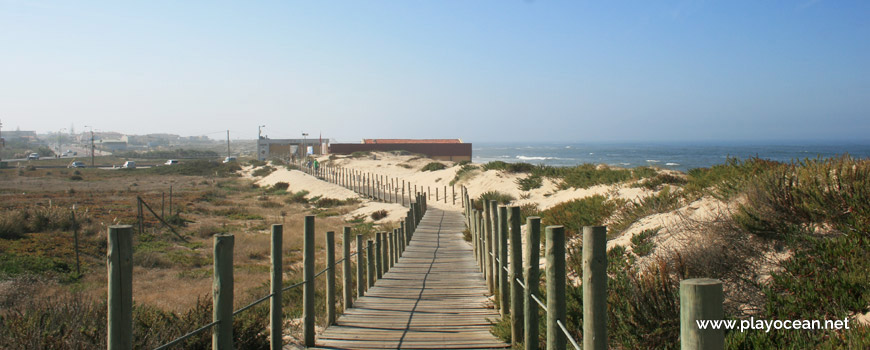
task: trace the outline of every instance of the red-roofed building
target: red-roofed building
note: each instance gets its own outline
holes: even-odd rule
[[[365,144],[460,144],[462,143],[461,139],[364,139],[363,142]]]
[[[423,154],[437,160],[460,161],[471,160],[472,152],[472,143],[463,143],[461,139],[365,139],[360,143],[334,143],[329,145],[329,153],[334,154],[351,154],[355,152],[367,152],[378,151],[382,152],[397,151],[404,151],[415,153]]]

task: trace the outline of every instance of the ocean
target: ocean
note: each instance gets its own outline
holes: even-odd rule
[[[609,166],[631,168],[639,166],[650,166],[685,171],[693,168],[708,167],[726,162],[728,157],[746,158],[755,157],[783,162],[820,157],[824,158],[838,156],[846,153],[856,158],[870,158],[870,143],[813,143],[804,145],[746,144],[671,144],[655,143],[645,144],[635,143],[615,144],[497,143],[473,143],[473,161],[478,164],[491,161],[520,162],[558,166],[572,166],[586,163],[611,165]]]

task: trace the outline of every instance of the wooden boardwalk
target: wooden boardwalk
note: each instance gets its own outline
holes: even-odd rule
[[[487,291],[483,277],[476,265],[470,245],[463,240],[464,220],[460,212],[440,210],[430,207],[417,229],[412,241],[394,267],[361,298],[355,301],[353,307],[338,319],[335,325],[329,327],[316,339],[317,349],[501,349],[509,347],[489,332],[490,320],[497,321],[500,316],[495,309],[487,308]]]

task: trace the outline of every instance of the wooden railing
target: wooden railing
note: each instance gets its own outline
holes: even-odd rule
[[[351,227],[343,227],[343,258],[335,262],[334,231],[326,232],[326,268],[315,274],[315,216],[306,216],[304,223],[303,264],[303,281],[284,288],[282,259],[283,243],[283,225],[272,225],[271,240],[271,293],[233,312],[233,262],[234,234],[219,234],[214,236],[214,266],[213,321],[156,349],[166,349],[182,344],[184,340],[213,328],[212,349],[233,349],[233,317],[265,301],[270,300],[270,341],[272,350],[282,349],[283,343],[282,292],[299,287],[303,287],[303,345],[307,347],[314,346],[315,336],[315,278],[326,274],[326,310],[327,325],[335,323],[336,287],[335,268],[341,263],[343,267],[343,277],[342,281],[344,310],[351,308],[353,303],[352,286],[354,277],[351,270],[351,258],[356,255],[357,261],[356,281],[357,287],[357,298],[362,297],[371,286],[398,261],[413,236],[416,228],[426,211],[426,200],[422,194],[417,194],[399,228],[387,233],[377,232],[375,242],[369,239],[363,247],[363,235],[356,235],[356,253],[351,254]],[[132,308],[132,245],[133,227],[129,225],[108,227],[108,272],[108,350],[132,349],[133,335]],[[363,266],[367,272],[367,278],[363,276]]]
[[[495,200],[482,204],[482,210],[476,210],[465,186],[460,189],[467,226],[471,234],[473,253],[490,292],[494,294],[502,318],[510,317],[511,341],[514,345],[523,343],[526,349],[538,349],[538,307],[546,313],[546,349],[564,349],[569,341],[576,350],[582,348],[568,331],[566,323],[566,239],[564,226],[546,226],[545,231],[546,281],[546,301],[542,301],[539,290],[540,279],[539,272],[541,217],[528,217],[526,221],[526,250],[522,253],[521,214],[519,206],[499,206]],[[587,226],[583,228],[582,272],[583,304],[582,349],[607,349],[607,287],[606,226]],[[720,320],[724,318],[722,282],[712,279],[687,279],[680,282],[681,348],[686,349],[722,349],[724,345],[724,329],[699,330],[695,320]]]

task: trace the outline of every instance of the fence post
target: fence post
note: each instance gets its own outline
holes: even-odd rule
[[[405,235],[407,225],[406,224],[408,220],[406,216],[401,222],[400,220],[399,237],[399,253],[398,251],[397,259],[402,256],[406,246]]]
[[[547,350],[565,349],[567,339],[558,325],[556,321],[560,321],[564,324],[566,320],[566,287],[565,234],[563,226],[548,226],[546,229],[546,254],[547,264],[546,269],[547,291]]]
[[[388,232],[382,232],[381,238],[382,240],[381,249],[381,253],[382,269],[381,267],[382,276],[388,272],[389,264],[389,255],[388,248],[389,244],[388,239]]]
[[[524,332],[524,350],[538,350],[538,345],[539,332],[538,325],[538,304],[532,299],[532,295],[540,296],[539,289],[539,279],[540,237],[541,221],[541,217],[527,217],[527,242],[525,254],[526,263],[524,273],[526,287],[524,295],[524,313],[525,317]]]
[[[494,294],[493,263],[493,255],[491,255],[492,249],[491,212],[491,208],[486,201],[483,201],[484,217],[483,235],[485,248],[483,252],[484,263],[485,267],[484,272],[489,292]]]
[[[583,231],[583,250],[582,254],[583,272],[582,280],[583,292],[583,349],[607,349],[607,287],[606,226],[584,226]]]
[[[499,277],[498,246],[499,248],[498,216],[497,202],[494,200],[489,200],[490,212],[490,216],[491,220],[490,225],[491,253],[492,276],[493,290],[497,300],[500,295],[497,293],[499,286]]]
[[[723,302],[724,298],[722,282],[716,279],[702,278],[684,280],[680,282],[680,317],[681,321],[680,334],[681,349],[687,350],[704,349],[724,349],[724,330],[711,328],[700,330],[696,324],[696,320],[719,320],[724,319]]]
[[[395,237],[396,229],[392,230],[394,231],[388,233],[389,258],[388,269],[393,267],[395,262],[395,250],[396,252]]]
[[[447,197],[446,184],[443,188],[443,201],[446,205],[447,201]],[[454,203],[455,205],[455,201],[454,199]]]
[[[523,291],[517,279],[522,279],[522,253],[521,230],[521,216],[520,207],[516,206],[509,207],[508,217],[510,232],[510,272],[509,276],[510,294],[510,308],[512,331],[512,342],[516,344],[523,341],[524,332],[523,329],[524,324],[523,303]]]
[[[213,319],[220,322],[214,328],[212,340],[212,348],[216,350],[229,350],[234,348],[233,341],[233,278],[233,260],[234,236],[230,234],[219,234],[214,236],[214,271],[213,294]]]
[[[350,236],[351,232],[351,228],[346,226],[343,229],[343,282],[343,288],[344,310],[345,312],[352,307],[353,301],[351,288],[352,280],[350,248],[351,242]]]
[[[367,289],[370,289],[374,284],[375,272],[374,259],[373,244],[372,240],[367,240],[367,283]]]
[[[283,241],[283,225],[279,224],[272,225],[271,238],[271,292],[272,296],[270,299],[270,342],[272,350],[281,350],[283,346],[283,324],[282,299],[283,277],[282,253]]]
[[[336,286],[335,283],[335,251],[334,232],[329,230],[326,234],[326,260],[327,265],[326,280],[327,284],[326,287],[327,325],[331,325],[335,323]]]
[[[508,283],[508,271],[506,270],[508,265],[508,241],[508,231],[507,210],[507,206],[498,206],[498,231],[499,237],[498,239],[499,247],[498,251],[499,259],[498,269],[499,273],[499,290],[500,294],[499,298],[500,302],[500,312],[503,318],[509,313],[510,301],[510,286]]]
[[[378,280],[382,279],[383,273],[383,257],[382,250],[383,232],[376,232],[375,251],[375,259],[376,275]]]
[[[132,230],[132,226],[126,225],[110,226],[108,230],[107,270],[108,274],[107,346],[108,350],[132,349],[133,340],[132,333]]]
[[[315,237],[315,216],[310,215],[305,217],[304,228],[303,275],[304,273],[303,300],[303,324],[304,346],[313,348],[315,340]]]
[[[367,285],[365,281],[364,274],[365,265],[363,261],[364,252],[363,241],[363,237],[360,233],[356,236],[357,258],[357,298],[361,298],[365,293]]]

